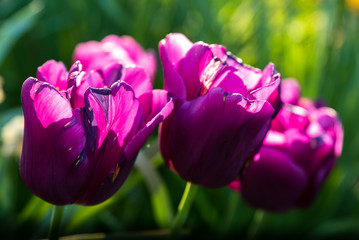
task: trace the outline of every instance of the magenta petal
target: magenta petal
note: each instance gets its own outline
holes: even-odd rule
[[[268,147],[262,147],[260,153],[260,160],[253,162],[243,175],[241,181],[241,190],[243,198],[254,207],[261,208],[268,211],[285,212],[295,205],[297,200],[304,192],[307,182],[307,177],[305,172],[298,166],[285,154],[275,149]]]
[[[125,61],[120,62],[124,64],[130,63],[131,64],[136,64],[145,69],[146,71],[153,80],[156,72],[156,57],[154,52],[150,50],[146,52],[132,37],[128,36],[121,36],[121,37],[114,35],[109,35],[102,40],[102,44],[111,43],[114,45],[116,49],[122,48],[131,60],[128,59]],[[123,54],[117,54],[115,49],[115,51],[111,51],[112,53],[112,57],[119,60],[123,57]]]
[[[71,104],[73,108],[80,108],[84,107],[85,103],[84,102],[84,95],[87,90],[89,87],[96,88],[103,88],[104,86],[104,81],[103,79],[98,72],[92,71],[88,73],[83,72],[83,73],[76,77],[76,82],[74,86],[72,87],[71,92]]]
[[[127,143],[125,147],[121,149],[122,154],[120,154],[117,144],[114,148],[112,141],[109,141],[112,139],[110,131],[107,143],[106,148],[110,150],[111,158],[116,159],[120,158],[117,165],[112,170],[108,176],[103,180],[100,186],[95,193],[87,203],[90,205],[98,203],[103,201],[112,195],[123,183],[132,169],[133,165],[138,153],[149,137],[157,126],[171,113],[173,108],[173,103],[171,98],[156,115],[148,122],[136,133],[130,135],[132,136],[130,140],[125,139]],[[116,88],[120,86],[118,82]],[[133,110],[134,106],[130,109]],[[140,117],[140,114],[136,115]],[[136,124],[132,125],[136,127]],[[141,120],[137,117],[136,119]],[[142,120],[141,123],[142,126]]]
[[[122,156],[126,145],[136,134],[143,125],[141,109],[138,101],[135,97],[132,88],[124,82],[117,82],[109,89],[96,89],[90,88],[85,95],[85,105],[87,117],[84,121],[88,120],[91,124],[89,128],[89,132],[94,132],[97,139],[96,146],[93,155],[94,157],[91,165],[94,170],[91,177],[88,190],[78,203],[89,205],[96,204],[103,201],[114,194],[126,178],[133,164],[134,159],[127,160]]]
[[[125,149],[125,154],[127,159],[130,159],[135,156],[148,138],[159,124],[165,120],[172,113],[174,106],[173,98],[168,99],[165,93],[160,90],[157,90],[162,92],[155,97],[153,97],[153,103],[152,116],[153,116],[150,120],[146,122],[145,126],[138,132],[128,144]],[[167,99],[167,101],[164,100]]]
[[[164,90],[155,89],[154,91],[148,92],[147,93],[140,96],[139,101],[140,101],[143,114],[146,123],[148,122],[162,110],[166,104],[170,101],[172,102],[172,100],[168,92]]]
[[[285,135],[283,133],[270,129],[267,134],[264,140],[264,145],[267,146],[285,147],[286,143],[287,140]]]
[[[177,65],[180,60],[185,56],[191,47],[192,47],[193,43],[186,38],[183,34],[177,33],[171,33],[173,34],[168,34],[165,39],[164,39],[159,43],[160,51],[161,49],[165,50],[171,63],[177,68]]]
[[[283,102],[283,103],[290,104],[297,104],[301,94],[301,89],[299,83],[294,79],[285,79],[281,84],[281,98]]]
[[[212,52],[214,56],[224,61],[227,60],[227,52],[226,48],[222,45],[215,44],[211,44],[210,47]]]
[[[262,100],[268,100],[275,109],[276,110],[274,115],[276,115],[282,107],[282,102],[280,96],[280,75],[276,70],[274,64],[271,63],[267,65],[267,66],[264,70],[261,78],[256,89],[251,92],[251,94],[255,99]]]
[[[235,69],[232,68],[234,67],[226,67],[220,74],[216,80],[212,87],[219,87],[229,93],[238,93],[244,96],[248,96],[248,92],[245,85],[244,86],[243,80],[239,78],[239,76],[235,74]]]
[[[259,69],[245,65],[241,64],[243,65],[238,66],[237,69],[236,73],[243,81],[248,91],[249,92],[250,92],[256,89],[260,80],[262,76],[262,71]]]
[[[77,45],[74,51],[73,61],[79,61],[82,63],[84,70],[92,70],[90,69],[96,70],[99,66],[104,65],[107,63],[111,62],[111,58],[110,58],[108,53],[103,50],[101,42],[91,41],[90,41],[85,43],[81,43]]]
[[[46,62],[41,66],[37,68],[37,79],[40,81],[46,82],[50,84],[59,90],[62,91],[67,89],[67,70],[65,66],[62,62],[57,62],[54,60],[50,60]]]
[[[121,80],[125,82],[130,85],[133,89],[137,98],[146,93],[148,93],[152,91],[152,85],[150,76],[147,73],[144,69],[133,65],[134,66],[128,66],[123,69]]]
[[[185,85],[187,94],[187,100],[190,100],[198,96],[200,92],[201,83],[200,80],[200,75],[206,66],[210,63],[213,58],[213,54],[208,45],[200,42],[196,43],[190,48],[185,57],[178,62],[177,70],[182,77]],[[208,81],[206,79],[201,81]],[[210,79],[209,82],[214,81]]]
[[[61,95],[54,87],[46,83],[37,81],[36,79],[28,78],[24,83],[22,89],[22,102],[25,120],[24,139],[21,159],[20,164],[20,174],[24,182],[34,194],[51,203],[61,205],[74,203],[81,195],[86,185],[88,170],[88,162],[87,157],[83,150],[85,145],[84,130],[79,115],[74,113],[68,100]]]
[[[184,103],[173,116],[169,132],[168,139],[169,158],[167,164],[173,164],[174,169],[185,179],[194,183],[209,187],[219,187],[227,185],[236,178],[243,167],[246,160],[253,156],[259,148],[268,129],[270,124],[270,117],[273,113],[273,108],[266,101],[249,101],[245,99],[240,95],[229,95],[219,88],[215,88],[210,90],[207,94],[190,101]]]
[[[176,97],[181,99],[185,99],[187,98],[186,87],[182,77],[177,71],[175,63],[173,63],[171,58],[170,57],[171,48],[169,50],[165,40],[162,40],[159,45],[159,50],[164,76],[164,89],[170,92]]]

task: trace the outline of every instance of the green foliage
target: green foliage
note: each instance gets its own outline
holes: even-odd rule
[[[244,239],[279,238],[287,236],[295,236],[300,239],[316,239],[359,238],[359,131],[355,130],[357,125],[359,96],[359,14],[348,8],[341,0],[313,1],[298,0],[288,1],[275,0],[265,1],[237,0],[218,1],[186,0],[41,0],[28,1],[16,0],[0,0],[0,74],[4,81],[5,101],[0,106],[0,132],[6,122],[19,113],[21,84],[26,78],[35,75],[37,67],[49,59],[62,60],[69,69],[73,51],[77,43],[93,40],[99,41],[108,34],[131,35],[145,48],[157,49],[158,42],[171,32],[182,32],[191,40],[223,44],[233,53],[249,64],[263,69],[268,62],[274,62],[282,78],[295,78],[301,83],[304,96],[324,99],[330,107],[336,109],[344,125],[345,133],[343,154],[314,204],[307,210],[294,210],[282,215],[266,213],[251,208],[242,201],[237,194],[228,189],[198,189],[185,228],[193,230],[200,238],[207,239],[212,237],[229,236]],[[153,148],[142,150],[141,157],[145,156],[115,196],[103,203],[94,207],[70,206],[65,208],[62,233],[66,235],[100,233],[115,237],[132,236],[138,237],[153,236],[163,237],[163,229],[169,228],[186,183],[166,168],[160,158],[157,145],[152,142]],[[0,239],[43,238],[47,236],[51,211],[51,206],[31,194],[23,184],[18,173],[18,157],[4,157],[0,154]],[[155,88],[161,88],[163,83],[161,66],[158,60]],[[147,235],[142,232],[155,229]]]

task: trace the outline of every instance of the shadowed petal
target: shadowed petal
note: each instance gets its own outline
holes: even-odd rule
[[[260,153],[260,157],[258,161],[253,162],[243,175],[241,181],[241,189],[243,198],[249,203],[259,208],[269,211],[285,212],[292,207],[303,193],[307,184],[307,177],[305,172],[290,159],[287,155],[276,149],[266,147],[262,147]]]
[[[46,83],[37,81],[36,79],[30,78],[24,82],[22,90],[22,102],[25,120],[24,138],[22,154],[20,164],[20,173],[24,182],[33,193],[47,201],[59,205],[70,204],[75,202],[81,194],[86,184],[88,172],[88,162],[86,154],[84,153],[85,139],[84,132],[79,113],[73,111],[69,102],[52,86]]]
[[[227,185],[236,178],[242,169],[245,161],[252,157],[259,148],[268,129],[270,124],[270,117],[273,113],[273,109],[267,101],[249,101],[238,94],[229,95],[221,89],[215,88],[210,90],[207,94],[188,102],[185,102],[172,117],[168,143],[169,153],[168,165],[172,164],[176,171],[186,180],[208,187],[218,187]]]

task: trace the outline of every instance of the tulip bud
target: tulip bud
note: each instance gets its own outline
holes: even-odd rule
[[[192,43],[183,34],[170,34],[158,44],[164,75],[164,88],[176,97],[175,109],[172,115],[160,125],[160,148],[167,166],[186,180],[207,187],[221,187],[228,184],[239,176],[246,162],[251,160],[254,154],[258,151],[269,128],[271,120],[279,110],[281,106],[278,89],[280,84],[280,75],[271,62],[263,71],[243,64],[241,60],[228,52],[224,46],[218,45],[209,45],[202,42]]]

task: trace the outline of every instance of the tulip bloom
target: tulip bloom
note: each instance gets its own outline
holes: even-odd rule
[[[153,81],[156,71],[156,57],[154,52],[150,50],[146,51],[130,36],[123,36],[109,35],[100,42],[94,41],[85,42],[77,45],[74,52],[74,62],[78,60],[81,62],[85,71],[94,70],[98,70],[108,63],[117,62],[121,63],[123,65],[136,65],[145,69]]]
[[[172,115],[160,125],[160,148],[167,166],[186,180],[207,187],[220,187],[225,186],[238,177],[246,162],[251,160],[254,155],[259,149],[268,130],[272,119],[281,106],[278,90],[280,82],[280,76],[275,69],[274,64],[269,64],[263,71],[245,65],[237,58],[227,51],[223,45],[209,45],[202,42],[192,43],[183,34],[170,34],[159,43],[159,51],[164,73],[164,88],[176,98],[175,108]]]
[[[314,200],[327,176],[333,167],[337,158],[341,155],[343,140],[343,128],[334,110],[305,98],[300,98],[300,91],[298,83],[293,80],[287,80],[282,83],[282,99],[285,105],[273,121],[271,128],[266,137],[263,145],[254,161],[244,173],[239,181],[233,182],[230,186],[236,190],[240,191],[244,199],[251,205],[268,211],[285,212],[292,208],[304,208],[309,206]]]
[[[36,195],[44,200],[57,205],[74,204],[91,205],[99,203],[107,199],[117,191],[126,179],[133,165],[138,152],[154,129],[171,111],[173,103],[168,100],[166,91],[160,90],[152,90],[150,77],[139,67],[124,68],[116,63],[103,68],[101,72],[92,71],[88,72],[82,71],[80,62],[76,62],[68,74],[65,67],[62,63],[51,60],[38,68],[37,78],[28,78],[23,84],[21,97],[25,121],[23,146],[20,164],[20,174],[26,186]]]

